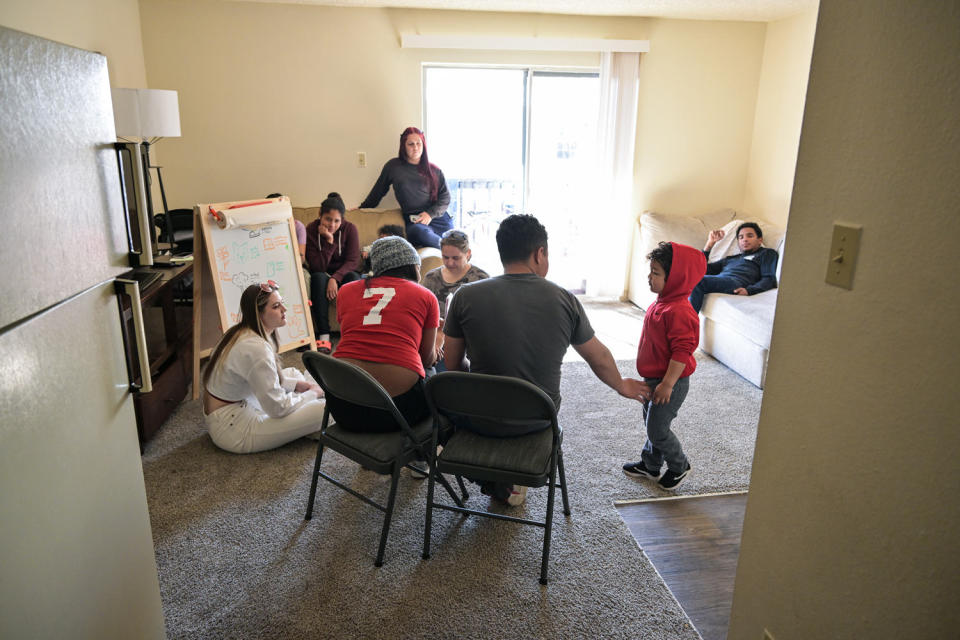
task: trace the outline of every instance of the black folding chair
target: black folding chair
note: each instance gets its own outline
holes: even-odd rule
[[[305,366],[327,395],[357,405],[391,412],[398,426],[398,431],[385,433],[366,433],[348,430],[335,423],[331,424],[329,407],[324,411],[305,519],[311,519],[319,476],[385,513],[375,566],[381,567],[390,526],[401,469],[415,459],[424,459],[432,469],[435,447],[428,449],[432,433],[432,421],[430,417],[414,425],[409,425],[397,409],[390,396],[370,374],[354,365],[317,352],[304,352],[303,359]],[[386,505],[382,505],[325,473],[320,470],[323,451],[326,446],[375,472],[392,475],[391,486]],[[439,477],[440,481],[457,504],[463,504],[444,477]]]
[[[432,511],[436,508],[542,527],[544,531],[540,584],[546,584],[556,486],[561,488],[564,515],[570,516],[570,510],[562,457],[562,435],[553,401],[539,387],[518,378],[459,372],[445,372],[429,378],[426,384],[426,393],[434,418],[434,425],[431,446],[433,451],[449,425],[454,427],[430,471],[428,490],[423,559],[429,559]],[[479,481],[489,481],[533,487],[548,486],[546,515],[543,521],[515,517],[436,502],[434,498],[434,479],[442,479],[443,472]],[[480,435],[473,429],[494,435]],[[555,483],[558,469],[560,484]]]

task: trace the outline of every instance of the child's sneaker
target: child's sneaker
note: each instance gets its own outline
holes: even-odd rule
[[[646,478],[654,480],[658,479],[660,473],[655,473],[649,470],[642,461],[630,462],[623,465],[623,472],[630,477],[641,478]]]
[[[507,499],[507,503],[513,506],[519,506],[523,504],[527,493],[528,487],[525,486],[513,485],[510,496]]]
[[[669,490],[675,489],[689,474],[691,470],[691,466],[688,460],[684,470],[680,473],[674,473],[668,469],[661,478],[658,483],[661,488]]]

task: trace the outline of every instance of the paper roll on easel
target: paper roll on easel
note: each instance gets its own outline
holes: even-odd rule
[[[261,201],[252,201],[248,203],[238,203],[225,210],[215,210],[212,206],[209,211],[221,229],[228,229],[253,226],[285,220],[292,216],[292,210],[288,199],[284,197],[277,200]]]

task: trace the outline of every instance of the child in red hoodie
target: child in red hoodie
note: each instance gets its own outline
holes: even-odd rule
[[[660,488],[673,490],[690,474],[691,466],[676,435],[671,430],[671,424],[688,392],[689,378],[697,366],[693,354],[699,343],[699,317],[687,298],[706,273],[706,259],[701,251],[683,244],[662,242],[647,257],[650,261],[649,285],[652,292],[659,294],[657,300],[646,310],[637,358],[637,370],[651,388],[652,398],[644,403],[643,412],[648,436],[639,461],[623,464],[623,472],[629,476],[657,480]],[[668,468],[661,478],[661,468],[665,461]]]

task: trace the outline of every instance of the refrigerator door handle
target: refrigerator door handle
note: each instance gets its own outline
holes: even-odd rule
[[[132,167],[132,154],[129,148],[122,143],[115,143],[115,151],[117,159],[120,182],[120,190],[123,204],[124,218],[127,235],[129,252],[138,256],[143,255],[143,250],[134,246],[134,241],[129,214],[130,210],[130,206],[126,186],[126,176],[124,172],[124,164],[122,159],[122,155],[126,154]]]
[[[148,352],[139,285],[136,281],[119,278],[115,281],[121,285],[131,301],[131,310],[134,327],[134,335],[138,357],[141,381],[138,385],[135,381],[130,382],[131,389],[143,393],[148,393],[152,391],[152,379]]]

